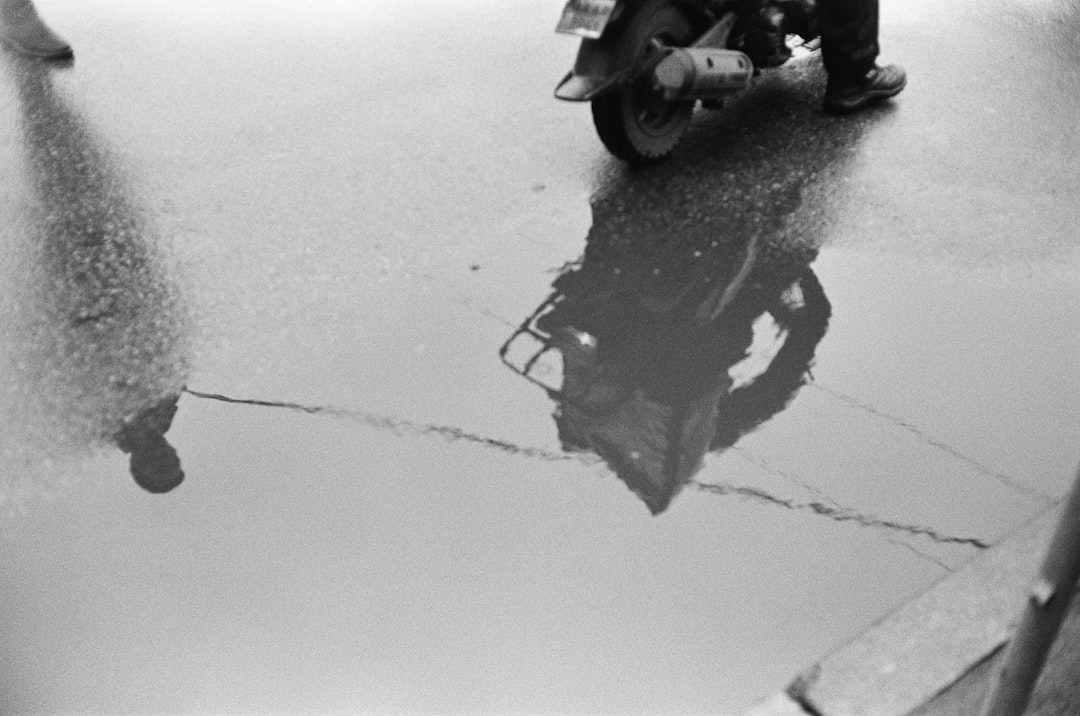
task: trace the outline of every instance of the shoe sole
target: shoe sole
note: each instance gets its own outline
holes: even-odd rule
[[[13,40],[6,37],[0,36],[0,44],[10,51],[28,58],[61,61],[74,60],[74,55],[73,50],[69,47],[58,48],[51,50],[36,50],[21,46]]]
[[[825,102],[825,109],[829,112],[835,114],[847,114],[861,109],[876,102],[896,96],[906,87],[906,79],[897,87],[893,88],[867,91],[849,99],[833,98],[827,98]]]

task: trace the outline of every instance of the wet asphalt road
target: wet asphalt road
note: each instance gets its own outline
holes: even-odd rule
[[[1060,3],[883,2],[883,58],[906,65],[912,81],[897,102],[849,119],[822,116],[817,59],[790,64],[718,113],[701,113],[673,161],[646,173],[628,171],[603,154],[584,107],[556,103],[549,92],[573,60],[574,41],[551,33],[561,3],[320,3],[317,8],[252,2],[50,2],[39,9],[76,46],[75,66],[55,72],[0,55],[0,529],[5,633],[0,712],[523,711],[733,712],[783,684],[792,674],[1029,519],[1065,490],[1075,464],[1080,397],[1077,217],[1078,15]],[[564,391],[551,393],[510,369],[537,349],[517,328],[552,296],[564,297],[534,328],[546,335],[572,325],[605,345],[602,362],[564,341]],[[167,495],[150,495],[131,481],[129,459],[156,475],[175,470],[173,448],[187,478]],[[561,362],[548,352],[528,376],[557,384]]]

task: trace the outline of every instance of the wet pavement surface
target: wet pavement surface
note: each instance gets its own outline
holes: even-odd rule
[[[911,83],[896,102],[843,120],[820,114],[823,77],[816,57],[788,64],[719,112],[700,113],[676,156],[653,171],[629,171],[603,153],[584,107],[555,102],[550,91],[574,59],[574,40],[551,33],[561,3],[321,3],[318,8],[251,2],[141,3],[109,0],[89,6],[57,0],[39,8],[76,49],[75,66],[55,70],[0,54],[0,561],[5,649],[0,712],[520,711],[731,712],[743,708],[1043,510],[1067,489],[1077,458],[1074,428],[1080,415],[1080,263],[1076,248],[1079,84],[1076,13],[1063,3],[883,2],[882,59],[904,63]]]

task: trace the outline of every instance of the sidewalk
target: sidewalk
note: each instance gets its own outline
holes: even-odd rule
[[[1003,646],[1018,619],[1060,512],[1054,507],[960,570],[874,625],[864,634],[800,673],[783,692],[777,693],[742,715],[752,716],[976,716],[995,677]],[[1074,599],[1027,712],[1041,716],[1061,716],[1080,712],[1080,602]]]

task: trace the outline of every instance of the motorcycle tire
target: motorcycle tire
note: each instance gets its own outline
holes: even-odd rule
[[[669,0],[648,3],[626,19],[616,39],[619,65],[633,67],[626,82],[620,87],[593,100],[591,106],[594,125],[600,138],[608,150],[619,159],[635,164],[649,164],[665,158],[678,144],[690,122],[695,101],[668,101],[652,87],[650,65],[662,46],[688,46],[693,40],[693,27],[683,12]]]

